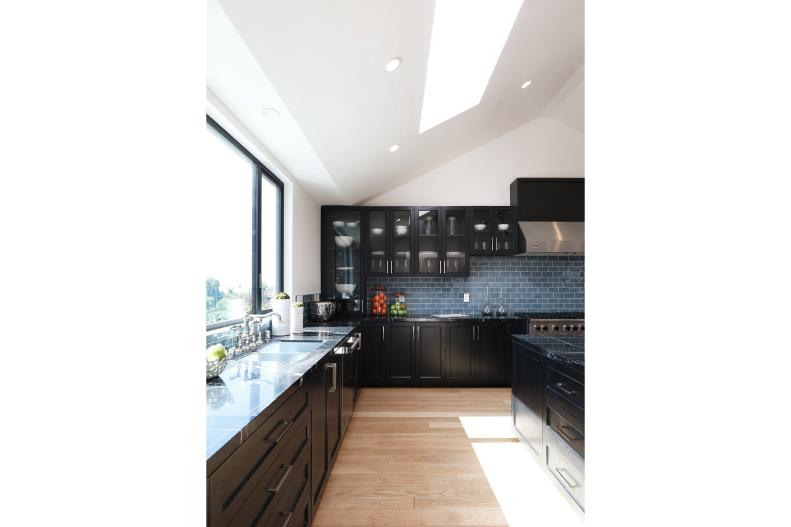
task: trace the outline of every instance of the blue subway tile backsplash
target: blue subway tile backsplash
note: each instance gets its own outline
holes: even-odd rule
[[[509,313],[532,311],[549,312],[572,311],[584,311],[584,256],[536,255],[520,255],[507,257],[499,256],[495,257],[487,256],[471,257],[470,277],[380,277],[368,279],[366,306],[370,306],[370,299],[375,293],[374,286],[383,285],[391,301],[395,292],[403,292],[410,315],[419,315],[461,313],[478,314],[488,300],[493,310],[499,305],[501,297]],[[470,293],[470,303],[463,302],[464,292]]]

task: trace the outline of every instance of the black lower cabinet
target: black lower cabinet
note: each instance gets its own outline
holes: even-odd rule
[[[388,381],[399,383],[408,382],[412,380],[413,374],[413,362],[415,331],[415,325],[411,323],[391,323],[386,328],[386,352],[387,362],[386,371]]]
[[[463,381],[467,382],[473,379],[475,374],[475,336],[476,326],[471,323],[449,323],[447,329],[446,374],[446,379],[451,382],[458,381]]]
[[[319,491],[325,482],[329,466],[327,452],[327,408],[329,380],[329,370],[326,366],[326,361],[316,366],[310,373],[308,384],[310,395],[312,415],[311,419],[312,435],[312,455],[311,459],[312,473],[311,485],[312,495],[312,501],[317,501],[319,497]]]
[[[510,347],[508,343],[508,328],[507,324],[491,323],[485,323],[477,326],[476,335],[476,342],[478,350],[478,375],[480,379],[485,379],[497,383],[507,383],[510,375]]]
[[[330,355],[326,362],[325,367],[329,373],[327,396],[327,431],[326,435],[327,445],[327,454],[329,459],[334,459],[340,444],[341,432],[341,417],[342,413],[341,402],[342,387],[341,380],[343,355]]]
[[[416,346],[415,350],[416,368],[416,376],[417,380],[436,381],[442,380],[443,375],[444,326],[444,324],[419,323],[416,327]]]
[[[385,379],[385,327],[384,323],[372,323],[364,325],[361,329],[362,337],[362,350],[361,354],[362,372],[362,381],[364,385],[378,385],[384,383]]]
[[[544,413],[543,408],[543,402],[545,359],[540,355],[518,344],[513,344],[512,394],[512,410],[514,427],[537,456],[541,456]]]

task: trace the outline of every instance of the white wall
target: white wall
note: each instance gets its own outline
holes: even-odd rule
[[[284,290],[292,295],[299,295],[320,292],[320,206],[294,178],[282,164],[241,122],[211,91],[207,89],[207,113],[238,141],[269,168],[276,175],[284,182]]]
[[[365,203],[367,205],[501,205],[510,203],[509,185],[515,179],[521,177],[580,177],[584,175],[584,136],[579,132],[548,118],[538,118],[460,157]]]
[[[383,194],[368,201],[364,205],[501,205],[510,203],[509,187],[513,180],[520,177],[584,177],[584,70],[582,64],[547,106],[539,117],[461,156]]]

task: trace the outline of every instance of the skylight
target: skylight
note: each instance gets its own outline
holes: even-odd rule
[[[522,4],[524,0],[436,0],[420,126],[419,133],[423,132],[479,104]]]

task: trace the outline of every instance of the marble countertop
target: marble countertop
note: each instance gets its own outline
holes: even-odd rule
[[[396,318],[386,317],[378,317],[368,316],[339,318],[330,322],[322,323],[311,323],[320,326],[330,326],[363,323],[378,322],[382,323],[405,322],[438,322],[447,321],[451,322],[460,321],[490,322],[501,321],[518,321],[525,320],[526,317],[519,315],[511,315],[499,317],[492,316],[486,317],[479,315],[452,317],[443,316],[439,317],[429,314],[413,314],[409,316]]]
[[[303,334],[284,337],[276,337],[267,343],[279,341],[301,341],[322,339],[321,344],[300,359],[285,362],[262,359],[258,352],[263,348],[233,358],[219,377],[206,382],[206,403],[207,461],[212,461],[215,466],[219,462],[217,453],[223,449],[223,458],[230,454],[243,440],[242,430],[298,381],[316,364],[320,361],[351,332],[355,329],[355,324],[348,323],[340,326],[305,326]]]
[[[512,335],[513,340],[527,345],[548,358],[567,365],[575,369],[582,371],[584,370],[584,337],[561,337],[535,336],[523,334]]]

